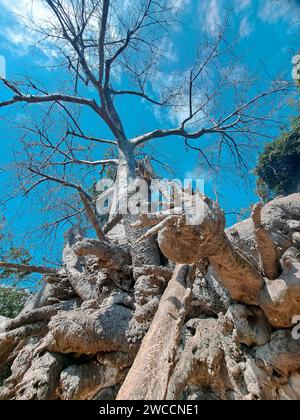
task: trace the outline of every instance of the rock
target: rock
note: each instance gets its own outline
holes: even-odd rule
[[[278,279],[271,281],[267,279],[265,280],[265,284],[259,296],[259,304],[266,315],[271,325],[275,328],[290,328],[293,324],[293,318],[300,315],[300,258],[294,260],[287,257],[288,253],[286,253],[283,258],[285,262],[284,270]]]
[[[62,354],[45,353],[43,356],[33,359],[32,363],[25,372],[20,382],[17,383],[14,389],[13,398],[19,400],[54,400],[58,398],[56,392],[57,390],[60,373],[64,368],[67,360]]]
[[[263,284],[263,278],[256,268],[232,246],[224,231],[225,223],[225,217],[218,204],[213,202],[205,197],[201,195],[202,204],[193,225],[189,224],[185,216],[180,216],[176,219],[170,221],[158,234],[158,243],[164,255],[173,262],[185,264],[197,264],[203,259],[207,258],[222,282],[223,286],[228,290],[232,298],[242,303],[253,305],[257,305],[259,292]]]
[[[262,346],[268,343],[270,339],[272,331],[267,319],[264,314],[259,308],[253,307],[248,307],[241,305],[236,304],[231,306],[228,311],[228,315],[232,320],[235,328],[234,333],[234,337],[237,341],[246,345],[249,347],[256,346]]]
[[[178,356],[178,361],[171,377],[168,389],[168,399],[179,399],[184,398],[191,386],[197,387],[199,391],[209,392],[213,394],[215,399],[240,399],[248,393],[245,384],[239,383],[243,373],[240,364],[243,359],[242,354],[237,345],[232,338],[233,326],[232,321],[222,314],[218,320],[214,319],[210,319],[200,320],[196,325],[196,330],[193,334],[188,336],[183,349]]]
[[[124,373],[121,373],[119,369],[102,365],[96,362],[92,362],[84,365],[74,365],[69,367],[62,372],[60,376],[60,389],[59,393],[62,400],[91,400],[104,389],[112,387],[124,380]]]
[[[292,246],[299,245],[298,239],[300,231],[299,225],[300,223],[300,192],[286,197],[279,197],[271,201],[264,206],[262,210],[262,225],[269,234],[280,255],[283,255],[286,250]],[[254,226],[252,219],[248,219],[233,226],[225,231],[230,241],[238,251],[242,254],[258,268],[260,261],[255,239]]]
[[[194,224],[189,224],[183,217],[178,222],[170,223],[158,233],[158,244],[165,257],[178,264],[190,264],[197,263],[204,258],[215,253],[222,243],[224,235],[225,219],[224,214],[218,204],[206,198],[201,198],[199,205],[200,207]]]
[[[300,373],[295,373],[291,374],[289,378],[288,383],[281,386],[278,391],[278,396],[280,400],[300,400]]]
[[[180,339],[180,333],[186,317],[188,309],[188,305],[191,299],[192,287],[192,283],[194,279],[194,272],[192,268],[187,265],[178,265],[164,293],[159,306],[149,330],[144,338],[138,353],[117,397],[118,400],[156,400],[165,399],[169,378],[172,371],[174,353],[178,346]]]
[[[243,398],[246,400],[277,400],[277,380],[274,381],[272,375],[268,372],[260,367],[256,364],[255,359],[248,355],[247,355],[245,364],[244,379],[249,393]]]
[[[83,239],[82,235],[74,229],[67,233],[64,255],[65,266],[54,276],[45,276],[46,284],[26,306],[20,317],[10,322],[11,329],[3,330],[9,320],[0,318],[0,371],[5,373],[1,378],[0,399],[51,400],[55,399],[112,400],[121,395],[143,398],[147,396],[173,400],[289,400],[300,399],[300,340],[293,339],[292,318],[300,315],[300,193],[287,197],[280,197],[264,206],[256,205],[251,219],[242,222],[224,232],[225,220],[219,205],[202,196],[203,212],[198,214],[197,225],[189,225],[183,215],[170,219],[158,234],[158,240],[165,257],[158,252],[156,236],[138,241],[160,218],[154,215],[139,225],[137,231],[132,230],[132,224],[137,222],[137,217],[128,217],[110,233],[108,242]],[[175,270],[175,265],[178,261],[190,264]],[[73,298],[78,302],[75,308],[70,303]]]
[[[119,370],[123,370],[131,366],[133,362],[135,357],[135,353],[133,352],[128,353],[118,352],[110,352],[108,353],[101,353],[97,355],[97,360],[99,364],[110,367],[115,367],[119,369]]]
[[[47,348],[52,351],[63,353],[74,353],[90,355],[96,354],[100,352],[121,351],[129,351],[133,346],[130,342],[130,323],[132,319],[133,313],[130,309],[120,305],[109,304],[99,310],[75,310],[64,313],[60,313],[53,317],[49,325],[49,334],[45,341],[48,341]]]
[[[11,320],[12,319],[2,316],[0,316],[0,333],[4,333],[6,330],[7,325],[8,325]]]
[[[107,235],[110,240],[115,243],[120,244],[118,245],[128,246],[128,241],[127,241],[125,228],[122,222],[121,222],[112,229]]]
[[[209,266],[205,274],[198,271],[194,284],[193,289],[193,294],[192,307],[196,309],[198,314],[205,314],[209,316],[216,316],[221,312],[226,313],[231,301],[228,291],[222,287],[222,283],[217,274],[214,270],[212,266]]]
[[[117,386],[109,388],[104,389],[97,393],[93,399],[93,400],[100,401],[111,401],[115,400],[120,388],[120,387],[118,384]]]
[[[295,340],[293,339],[291,330],[278,330],[273,334],[269,343],[262,347],[256,349],[255,358],[261,362],[261,365],[267,368],[277,376],[287,378],[291,373],[300,369],[300,340]]]

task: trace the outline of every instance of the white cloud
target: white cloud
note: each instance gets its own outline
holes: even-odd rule
[[[7,15],[7,23],[2,25],[0,29],[0,33],[4,40],[8,41],[10,49],[13,49],[15,53],[22,55],[26,54],[30,46],[37,41],[37,34],[27,28],[29,21],[37,21],[41,23],[45,21],[49,22],[50,16],[49,10],[45,6],[41,0],[0,0],[0,6]]]
[[[300,6],[298,0],[270,0],[266,1],[262,1],[260,5],[259,16],[262,21],[271,24],[277,23],[278,21],[283,20],[291,25],[299,21],[300,17]]]
[[[204,8],[205,13],[204,22],[204,26],[207,32],[211,34],[213,36],[217,35],[221,26],[222,22],[220,3],[218,0],[210,0],[208,4],[206,3],[202,6],[202,12]]]
[[[160,46],[161,54],[163,54],[165,60],[166,60],[170,63],[174,63],[178,61],[178,57],[174,43],[172,40],[166,37],[165,37],[161,39]]]
[[[6,78],[6,61],[5,56],[4,58],[1,54],[0,57],[0,78]]]
[[[246,9],[252,4],[252,0],[235,0],[236,8],[237,11],[242,11]]]
[[[239,31],[240,37],[247,37],[252,33],[254,29],[249,20],[248,17],[245,16],[241,21]]]
[[[41,0],[0,0],[0,5],[8,11],[13,13],[17,15],[36,18],[45,20],[49,18],[49,14],[48,9]]]
[[[172,7],[177,10],[175,11],[181,10],[190,5],[191,1],[192,0],[172,0]]]

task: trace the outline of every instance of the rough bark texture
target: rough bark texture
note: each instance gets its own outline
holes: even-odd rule
[[[169,379],[170,378],[175,360],[174,360],[180,337],[180,333],[189,308],[188,304],[191,299],[192,287],[190,267],[187,265],[177,267],[171,280],[162,298],[158,309],[148,332],[142,343],[140,350],[136,357],[130,372],[127,376],[118,395],[117,399],[122,400],[164,400],[166,396]]]
[[[102,240],[85,239],[75,228],[65,236],[64,267],[59,271],[44,274],[45,284],[15,320],[0,318],[0,399],[52,400],[84,399],[162,399],[215,400],[300,399],[300,329],[295,324],[300,315],[300,193],[286,197],[280,197],[264,206],[256,206],[250,219],[225,230],[225,220],[219,205],[202,196],[203,210],[197,215],[195,224],[189,225],[184,214],[166,218],[164,214],[126,217]]]

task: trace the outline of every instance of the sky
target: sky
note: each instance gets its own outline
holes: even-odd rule
[[[279,74],[291,82],[292,59],[298,48],[300,13],[300,1],[296,0],[170,0],[176,10],[176,16],[180,22],[170,37],[161,40],[167,63],[161,73],[157,74],[157,83],[173,81],[179,71],[184,72],[188,65],[195,55],[196,47],[206,33],[212,40],[215,36],[227,13],[230,8],[230,30],[236,41],[235,49],[237,60],[234,77],[238,77],[245,69],[256,76],[257,87],[270,77]],[[0,0],[0,71],[3,72],[5,63],[6,78],[13,80],[27,73],[55,90],[63,83],[62,73],[50,67],[55,57],[55,50],[43,48],[36,43],[38,35],[28,31],[21,16],[32,16],[40,22],[47,21],[49,15],[42,0]],[[228,214],[227,219],[229,225],[237,221],[237,216],[232,213],[247,209],[258,200],[255,190],[255,178],[250,171],[247,177],[247,184],[229,167],[216,179],[199,165],[196,152],[186,151],[181,139],[173,138],[169,140],[155,141],[148,152],[154,151],[157,157],[172,166],[174,177],[179,178],[203,177],[205,181],[205,193],[212,196],[217,192],[222,206]],[[169,128],[176,126],[180,116],[173,112],[162,113],[136,99],[129,98],[116,103],[125,124],[128,135],[133,136],[162,126]],[[15,234],[15,240],[18,245],[28,240],[28,233],[35,230],[42,221],[34,202],[33,198],[18,198],[9,202],[2,210],[9,227]],[[14,180],[9,177],[6,167],[13,160],[14,154],[20,151],[19,139],[20,133],[10,129],[5,120],[0,119],[0,176],[1,194],[9,192],[8,187],[13,189]],[[43,246],[40,238],[33,235],[29,247],[36,260],[40,261],[43,255]],[[30,117],[30,111],[19,109],[10,114],[7,109],[3,115],[12,117],[18,122]],[[53,241],[52,258],[59,258],[62,244],[62,235]],[[82,115],[84,127],[96,127],[96,122],[87,115]],[[249,167],[254,169],[257,153],[248,157]],[[0,100],[9,97],[8,91],[0,87]],[[121,75],[116,75],[117,82],[121,87],[124,82]],[[271,138],[277,136],[276,132],[265,133]],[[293,109],[286,109],[284,113],[292,115]],[[102,149],[96,151],[101,158]],[[103,135],[109,135],[103,127]],[[229,102],[230,98],[224,99]]]

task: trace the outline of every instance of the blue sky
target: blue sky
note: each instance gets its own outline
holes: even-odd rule
[[[291,60],[297,50],[298,26],[300,19],[300,0],[171,0],[180,10],[178,15],[180,22],[170,37],[161,39],[167,61],[160,74],[157,74],[157,81],[173,81],[179,71],[184,72],[195,55],[195,46],[203,39],[204,29],[212,39],[223,21],[227,10],[231,8],[230,23],[231,37],[236,39],[235,53],[238,58],[235,66],[236,78],[245,71],[256,75],[256,85],[258,89],[269,77],[280,74],[290,81],[292,68]],[[60,88],[64,80],[62,72],[44,67],[51,64],[55,56],[52,50],[46,50],[38,46],[32,46],[37,40],[37,35],[27,30],[20,16],[25,14],[41,21],[48,16],[41,0],[0,0],[0,55],[6,59],[6,77],[13,80],[22,74],[28,74],[48,85],[50,89],[56,90]],[[229,212],[246,208],[257,201],[254,177],[249,173],[247,186],[235,172],[229,169],[223,171],[221,176],[216,180],[199,166],[196,153],[186,150],[180,139],[173,138],[169,140],[157,140],[151,146],[156,155],[174,168],[174,177],[182,178],[196,176],[204,176],[206,183],[206,193],[213,196],[216,188],[223,208]],[[180,117],[175,113],[162,113],[140,101],[131,98],[117,102],[120,113],[126,123],[126,129],[129,137],[160,127],[173,127]],[[16,233],[16,243],[22,243],[28,232],[34,231],[41,221],[33,196],[32,200],[17,199],[9,202],[3,212],[7,220],[7,225]],[[1,194],[14,187],[14,181],[5,168],[12,161],[15,153],[20,151],[19,140],[20,133],[10,129],[4,120],[0,121],[0,172],[2,189]],[[39,261],[43,253],[41,239],[33,235],[30,243],[31,251]],[[19,121],[30,118],[30,110],[19,110],[7,111],[3,114]],[[82,122],[85,126],[103,130],[100,136],[110,136],[104,127],[96,127],[96,122],[88,115],[83,115]],[[53,258],[60,255],[61,239],[54,242]],[[246,156],[250,168],[255,165],[256,153]],[[1,99],[10,96],[1,86],[0,95]],[[236,222],[236,217],[232,215],[228,217],[228,224]],[[96,152],[99,159],[103,149],[99,148]],[[121,87],[124,82],[121,76],[118,82]],[[228,103],[223,105],[230,108],[230,98],[227,98]],[[277,135],[273,131],[265,134],[272,136]],[[285,108],[285,114],[294,112]]]

